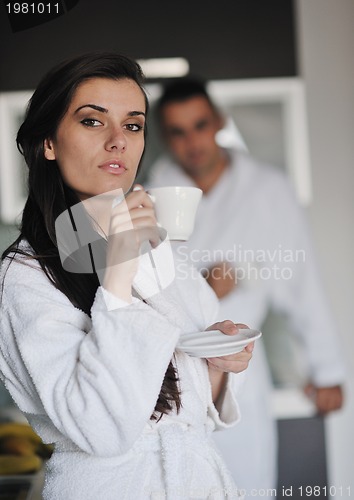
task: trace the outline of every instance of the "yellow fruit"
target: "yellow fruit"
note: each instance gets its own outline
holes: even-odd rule
[[[44,444],[41,439],[33,430],[29,425],[15,422],[12,423],[0,424],[0,454],[27,456],[36,454],[43,458],[50,458],[53,452],[53,445]]]
[[[37,447],[35,453],[41,457],[42,458],[46,458],[44,459],[50,458],[54,450],[54,446],[50,444],[39,443]]]
[[[0,439],[0,454],[5,454],[26,456],[30,456],[36,453],[36,451],[39,445],[33,441],[29,439],[19,436],[8,436]]]
[[[27,456],[9,455],[0,455],[0,475],[12,475],[28,473],[36,472],[41,468],[42,464],[42,460],[36,455]]]
[[[0,439],[4,437],[12,436],[16,436],[26,438],[36,443],[42,443],[41,439],[33,430],[28,424],[26,424],[15,422],[5,423],[0,424]]]

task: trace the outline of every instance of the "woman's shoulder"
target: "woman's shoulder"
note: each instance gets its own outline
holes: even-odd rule
[[[73,307],[68,297],[57,288],[51,280],[49,276],[42,268],[38,260],[36,259],[34,249],[25,241],[21,241],[16,249],[12,251],[5,257],[1,263],[0,274],[0,307],[5,309],[12,308],[17,308],[16,304],[20,304],[26,301],[32,303],[34,308],[36,303],[41,304],[47,303],[53,305],[55,304]]]
[[[18,285],[32,283],[34,281],[43,279],[44,274],[38,261],[35,257],[35,252],[26,240],[21,240],[3,259],[1,262],[0,273],[0,281],[2,285]]]

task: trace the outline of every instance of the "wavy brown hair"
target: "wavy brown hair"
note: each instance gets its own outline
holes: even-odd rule
[[[44,140],[55,136],[58,127],[69,106],[77,87],[83,82],[93,78],[130,79],[137,83],[144,95],[146,104],[146,113],[148,109],[148,102],[143,86],[144,77],[140,66],[132,60],[124,56],[111,53],[91,53],[67,61],[52,69],[40,82],[28,105],[24,121],[17,134],[17,146],[24,158],[29,169],[28,182],[28,196],[23,213],[20,228],[20,235],[10,247],[3,253],[2,258],[13,259],[18,253],[37,260],[46,275],[53,285],[68,297],[72,304],[91,316],[91,309],[97,289],[100,284],[96,273],[80,274],[67,272],[62,266],[57,245],[55,230],[55,220],[64,211],[80,202],[76,193],[63,182],[58,166],[55,161],[47,161],[44,155]],[[151,419],[158,420],[176,407],[177,413],[181,406],[181,402],[176,370],[171,360],[165,374],[160,393]],[[20,240],[27,240],[34,252],[29,253],[19,248]]]

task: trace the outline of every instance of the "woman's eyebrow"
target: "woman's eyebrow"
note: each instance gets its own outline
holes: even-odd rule
[[[127,113],[129,117],[130,116],[137,116],[141,115],[145,117],[146,116],[144,112],[140,111],[132,111]]]
[[[86,104],[82,106],[81,106],[78,108],[76,110],[74,114],[75,114],[81,110],[82,109],[86,107],[88,107],[100,112],[104,113],[108,113],[108,109],[102,107],[94,104]]]
[[[108,109],[102,107],[94,104],[86,104],[81,106],[75,110],[74,114],[78,113],[81,109],[88,107],[97,111],[104,113],[108,113]],[[127,113],[128,116],[137,116],[141,115],[145,117],[145,113],[141,111],[132,111]]]

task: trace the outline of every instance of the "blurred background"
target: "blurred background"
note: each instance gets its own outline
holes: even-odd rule
[[[325,425],[328,484],[336,486],[337,490],[331,498],[349,498],[348,486],[354,496],[354,435],[352,427],[354,420],[354,269],[353,198],[354,174],[354,1],[350,0],[221,0],[215,2],[188,1],[170,2],[159,0],[131,3],[112,0],[81,0],[55,20],[14,33],[6,14],[5,0],[0,7],[0,194],[0,250],[4,249],[17,234],[14,217],[20,210],[24,195],[23,171],[14,147],[14,137],[26,100],[44,73],[55,64],[74,55],[94,50],[115,50],[139,60],[167,58],[183,58],[179,71],[202,76],[212,81],[211,89],[223,108],[240,120],[237,124],[253,155],[286,169],[295,184],[295,188],[308,213],[313,234],[324,285],[336,318],[347,369],[346,402],[344,409],[326,419]],[[295,417],[306,418],[311,412],[304,403],[303,415],[300,410],[302,399],[278,399],[282,389],[296,388],[302,380],[301,347],[291,344],[290,337],[278,334],[285,328],[281,318],[269,317],[265,329],[275,388],[275,411],[280,419]],[[165,76],[176,76],[168,65],[151,65],[146,67],[149,92],[153,101],[159,92],[159,84]],[[152,121],[150,127],[151,144],[145,158],[146,167],[160,152]],[[225,83],[234,81],[235,93],[228,102],[222,102]],[[260,99],[244,98],[242,83],[249,89],[254,85]],[[3,387],[0,391],[0,411],[11,401]],[[271,100],[267,89],[270,81],[274,89]],[[248,129],[252,118],[259,128]],[[300,167],[303,174],[300,181],[296,173]],[[270,143],[275,146],[270,150],[264,146]],[[293,165],[294,154],[299,156]],[[289,116],[289,105],[294,107]]]

